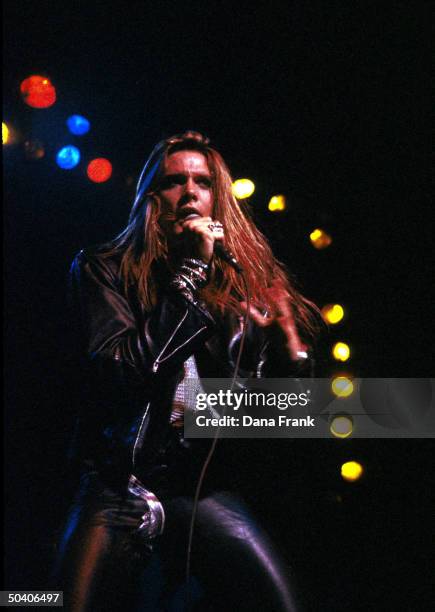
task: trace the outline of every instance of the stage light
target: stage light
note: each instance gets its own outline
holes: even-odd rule
[[[45,150],[43,144],[38,140],[27,140],[24,144],[24,149],[26,158],[31,159],[36,159],[34,160],[41,159],[45,154]]]
[[[2,122],[2,143],[3,145],[8,144],[10,135],[10,132],[8,127],[6,123]]]
[[[50,80],[45,77],[37,75],[32,75],[21,82],[20,88],[21,94],[24,102],[31,107],[41,109],[51,107],[56,101],[56,91]]]
[[[270,200],[268,206],[269,211],[274,212],[278,211],[282,211],[286,209],[286,199],[284,195],[274,195]]]
[[[323,249],[327,247],[331,244],[332,240],[331,236],[321,229],[317,228],[318,229],[313,230],[310,235],[310,239],[314,248],[319,249]]]
[[[102,158],[96,158],[89,163],[87,168],[87,172],[88,178],[92,181],[97,183],[101,183],[107,181],[111,177],[112,171],[112,165],[108,159]]]
[[[354,389],[353,384],[349,377],[343,376],[336,376],[332,381],[331,388],[335,395],[340,398],[344,398],[349,397],[352,393]]]
[[[343,438],[347,438],[352,434],[353,428],[353,421],[350,415],[338,415],[333,417],[330,426],[330,430],[332,434],[336,437]]]
[[[358,462],[354,461],[350,461],[345,463],[341,467],[341,475],[344,480],[351,482],[358,480],[363,474],[364,470],[362,465]]]
[[[323,319],[328,323],[332,324],[336,324],[342,320],[344,315],[344,310],[342,306],[338,304],[328,304],[323,307],[321,311]]]
[[[247,179],[237,179],[232,185],[232,192],[234,196],[238,199],[243,199],[251,196],[255,189],[255,185],[251,180]]]
[[[87,133],[90,129],[90,122],[84,117],[80,115],[71,115],[67,120],[67,126],[70,132],[75,135],[83,135]]]
[[[343,362],[348,360],[350,356],[350,349],[348,345],[346,343],[342,342],[338,342],[336,343],[335,343],[332,349],[332,353],[334,358],[339,361]]]
[[[60,168],[69,170],[75,167],[79,163],[80,159],[80,152],[78,148],[72,145],[69,145],[64,147],[57,153],[56,160],[57,163]]]

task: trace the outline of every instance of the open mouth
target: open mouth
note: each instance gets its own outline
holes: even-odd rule
[[[201,216],[197,209],[195,207],[191,206],[185,206],[180,209],[177,213],[177,219],[180,220],[184,219],[190,215],[192,215]]]

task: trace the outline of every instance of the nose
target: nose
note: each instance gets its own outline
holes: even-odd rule
[[[192,177],[188,177],[185,186],[185,197],[193,198],[197,199],[197,186],[195,182]]]

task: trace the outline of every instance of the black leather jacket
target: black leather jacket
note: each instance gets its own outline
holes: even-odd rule
[[[97,469],[105,478],[113,482],[126,482],[132,472],[151,488],[159,489],[163,480],[170,478],[171,468],[168,464],[168,447],[174,448],[174,429],[169,422],[174,391],[183,374],[183,364],[194,353],[200,377],[217,378],[231,378],[240,335],[240,320],[232,314],[216,320],[199,300],[189,302],[185,297],[162,288],[157,306],[147,313],[140,304],[134,286],[126,292],[120,274],[120,261],[115,257],[108,257],[95,250],[82,250],[74,260],[71,270],[71,299],[74,321],[74,333],[82,363],[80,383],[81,393],[77,455]],[[295,373],[286,353],[284,339],[278,336],[273,342],[265,338],[264,331],[250,322],[247,332],[241,376],[289,376]]]

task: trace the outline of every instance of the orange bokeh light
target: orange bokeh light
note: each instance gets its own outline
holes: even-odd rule
[[[325,249],[331,244],[332,240],[331,236],[322,229],[317,228],[310,233],[310,239],[314,248],[319,249]]]
[[[97,183],[101,183],[107,181],[111,177],[112,173],[112,165],[110,161],[104,158],[96,158],[89,163],[87,168],[87,172],[88,178],[92,181]]]
[[[56,101],[56,90],[49,79],[46,77],[37,75],[33,75],[23,80],[20,86],[20,91],[24,102],[33,108],[47,108],[53,105]]]

